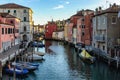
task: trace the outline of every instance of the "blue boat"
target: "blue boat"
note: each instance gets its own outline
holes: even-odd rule
[[[13,69],[15,68],[10,68],[10,70],[7,66],[5,69],[4,67],[4,71],[8,74],[13,75],[14,73],[18,76],[22,76],[28,74],[29,71],[26,69],[19,69],[17,68]]]
[[[17,63],[13,64],[15,63],[11,64],[14,65],[19,69],[27,69],[29,71],[33,71],[39,68],[37,67],[39,66],[35,66],[27,64],[19,63]]]
[[[26,62],[25,62],[19,61],[21,62],[16,62],[19,63],[32,66],[37,66],[38,68],[39,64],[38,63]]]
[[[12,66],[11,62],[7,61],[5,67],[2,69],[6,72],[4,73],[7,73],[11,75],[15,74],[14,73],[19,76],[22,75],[22,76],[28,73],[29,71],[26,69],[20,69],[15,66]]]

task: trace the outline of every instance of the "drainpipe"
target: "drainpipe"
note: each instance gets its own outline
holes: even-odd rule
[[[15,23],[14,26],[13,32],[14,36],[14,47],[15,45],[15,37],[16,39],[15,33],[16,29],[15,31]]]

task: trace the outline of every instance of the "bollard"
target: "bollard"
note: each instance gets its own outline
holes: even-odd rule
[[[2,80],[2,62],[0,60],[0,80]]]

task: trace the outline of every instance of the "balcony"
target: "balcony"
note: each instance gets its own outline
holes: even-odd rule
[[[27,31],[24,31],[20,32],[20,34],[29,34],[31,32]]]
[[[96,37],[95,35],[95,40],[98,42],[103,42],[103,44],[106,40],[105,36],[103,35],[97,35]]]

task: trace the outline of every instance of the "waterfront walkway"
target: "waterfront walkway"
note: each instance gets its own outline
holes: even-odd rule
[[[12,47],[5,51],[1,53],[0,54],[0,60],[2,63],[2,67],[4,65],[7,60],[14,58],[16,52],[16,56],[19,52],[20,51],[22,50],[19,50],[19,45],[16,45]]]

